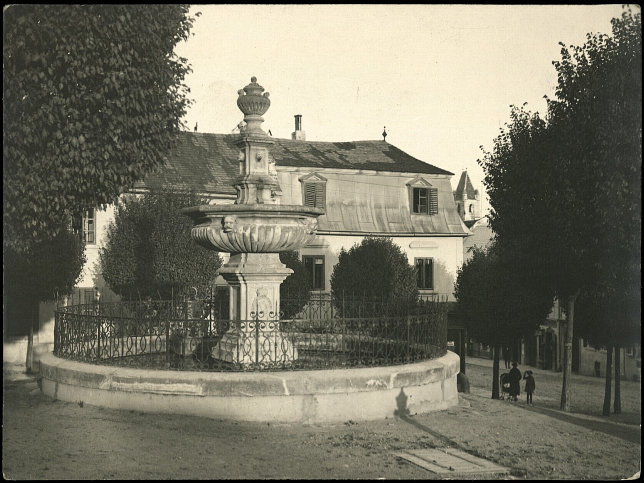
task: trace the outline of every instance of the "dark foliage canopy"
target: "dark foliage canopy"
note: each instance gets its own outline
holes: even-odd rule
[[[279,252],[280,261],[293,271],[282,283],[280,287],[281,309],[282,313],[279,317],[286,318],[290,318],[294,316],[303,309],[309,298],[311,287],[311,282],[297,251]]]
[[[172,53],[178,42],[187,39],[193,21],[186,5],[41,5],[12,5],[4,11],[3,71],[4,144],[3,148],[4,242],[19,251],[25,250],[30,241],[46,240],[60,231],[62,216],[115,202],[118,195],[160,163],[172,145],[174,133],[178,132],[189,101],[185,97],[189,90],[182,83],[189,70],[186,59]]]
[[[521,253],[506,248],[504,252],[498,244],[492,244],[487,250],[475,248],[472,256],[459,270],[455,287],[455,296],[457,300],[457,310],[466,322],[468,334],[480,342],[494,346],[510,345],[521,337],[531,335],[546,318],[552,306],[553,294],[537,275],[517,270],[516,262]]]
[[[532,256],[523,258],[527,271],[545,270],[549,277],[549,282],[561,300],[584,291],[614,295],[640,283],[641,221],[641,57],[641,15],[625,7],[621,18],[613,20],[613,35],[588,34],[586,43],[580,47],[562,45],[560,60],[553,63],[559,77],[555,99],[548,99],[548,115],[544,120],[524,107],[512,107],[511,121],[495,140],[493,148],[479,162],[486,172],[485,183],[492,207],[491,226],[499,240],[512,240]]]
[[[619,345],[625,347],[633,346],[641,343],[641,295],[639,286],[634,286],[621,293],[609,294],[599,291],[583,291],[576,305],[576,319],[582,323],[577,325],[577,335],[598,348]]]
[[[8,330],[17,335],[20,328],[26,329],[35,322],[32,310],[37,307],[39,301],[53,300],[71,293],[80,275],[86,259],[84,253],[84,244],[76,234],[62,227],[52,239],[31,244],[26,251],[14,251],[8,246],[5,251],[4,266],[4,286],[5,302]]]
[[[331,288],[332,296],[337,300],[358,297],[369,297],[386,301],[388,307],[396,307],[403,312],[416,305],[419,294],[417,286],[417,275],[415,267],[410,265],[406,254],[389,238],[366,237],[360,244],[356,244],[347,251],[341,250],[338,262],[334,267],[331,277]]]
[[[214,283],[221,260],[218,253],[200,246],[192,240],[190,232],[193,225],[191,220],[180,212],[181,208],[205,203],[194,195],[161,192],[146,194],[139,198],[132,196],[126,198],[118,205],[114,221],[108,228],[105,246],[100,251],[100,261],[103,277],[112,290],[126,299],[136,299],[140,297],[147,297],[167,299],[192,287],[197,288],[199,297],[208,297],[209,289]]]

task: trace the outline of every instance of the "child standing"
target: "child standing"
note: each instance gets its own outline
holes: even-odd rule
[[[532,371],[528,369],[524,374],[523,380],[526,380],[525,390],[527,395],[527,404],[531,405],[533,404],[532,400],[532,396],[536,386]]]

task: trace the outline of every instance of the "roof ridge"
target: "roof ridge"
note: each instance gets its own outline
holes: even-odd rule
[[[339,141],[314,141],[279,138],[269,138],[274,141],[273,155],[279,166],[371,170],[386,172],[398,172],[441,175],[454,175],[452,173],[415,157],[396,146],[383,140]],[[199,167],[210,172],[215,165],[222,169],[223,164],[232,163],[237,157],[236,141],[240,136],[235,133],[216,133],[180,131],[180,144],[169,156],[174,158],[174,162],[186,168],[191,165],[195,166],[210,162],[212,168]]]

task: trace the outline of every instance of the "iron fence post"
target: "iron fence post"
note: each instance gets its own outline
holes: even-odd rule
[[[165,331],[166,353],[166,364],[169,368],[170,360],[170,342],[169,338],[170,326],[170,317],[166,317],[165,324]]]
[[[53,353],[56,355],[59,355],[59,348],[60,344],[59,337],[59,326],[60,320],[59,307],[55,312],[54,334],[54,349]]]
[[[240,341],[240,337],[243,337],[243,333],[241,330],[242,325],[242,321],[239,319],[239,315],[237,315],[238,320],[232,321],[231,322],[237,325],[236,326],[238,336],[236,339],[236,361],[239,361]],[[240,342],[243,343],[243,340]]]
[[[101,323],[99,318],[97,318],[97,363],[100,362],[100,354],[101,348],[100,350],[101,344]]]
[[[259,369],[258,368],[259,360],[259,314],[258,312],[255,321],[255,343],[256,341],[255,348],[255,361],[256,365],[255,370]]]

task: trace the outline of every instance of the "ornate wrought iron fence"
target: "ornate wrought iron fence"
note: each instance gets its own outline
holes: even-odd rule
[[[91,363],[164,369],[211,371],[285,370],[360,367],[401,364],[439,357],[446,352],[447,326],[447,303],[443,301],[419,301],[416,305],[402,308],[394,306],[384,299],[357,297],[332,298],[327,294],[314,293],[306,300],[281,299],[280,318],[277,314],[251,313],[250,320],[230,320],[218,309],[216,300],[174,301],[145,301],[59,307],[56,313],[54,353],[60,357]],[[292,316],[284,319],[285,312]]]

